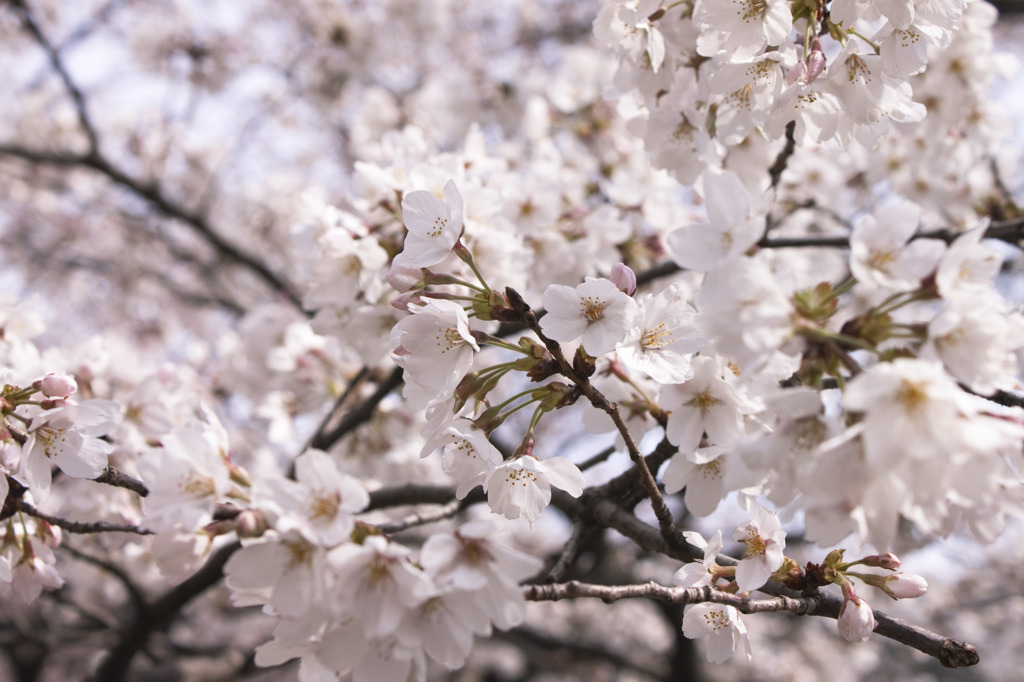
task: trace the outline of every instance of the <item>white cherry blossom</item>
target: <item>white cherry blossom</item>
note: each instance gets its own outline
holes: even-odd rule
[[[684,609],[683,626],[683,634],[690,639],[707,638],[706,656],[711,663],[721,663],[728,660],[741,646],[748,662],[752,659],[752,654],[746,628],[737,609],[733,606],[714,603],[687,604]]]
[[[54,464],[70,477],[93,479],[103,473],[114,446],[100,437],[112,431],[120,420],[121,410],[117,404],[107,400],[93,399],[76,404],[72,403],[42,412],[32,417],[28,430],[29,437],[24,449],[17,476],[42,500],[48,496],[52,479],[51,468]]]
[[[402,202],[403,219],[408,232],[403,250],[394,261],[405,268],[423,268],[435,265],[447,258],[463,230],[464,201],[453,180],[449,180],[444,187],[444,201],[427,190],[416,190],[406,193]]]
[[[464,309],[454,301],[439,299],[426,299],[423,305],[410,306],[410,315],[398,321],[390,335],[396,363],[406,371],[406,380],[403,395],[414,404],[422,407],[433,401],[446,399],[451,396],[458,383],[471,367],[479,346],[470,331],[468,317]]]
[[[699,356],[693,362],[693,377],[684,383],[666,386],[663,392],[662,404],[671,410],[666,428],[666,437],[684,453],[695,452],[705,431],[712,445],[730,445],[743,433],[743,416],[753,411],[753,406],[729,383],[722,379],[720,365],[713,357]]]
[[[853,275],[863,287],[880,288],[892,291],[908,291],[916,288],[922,279],[933,272],[945,250],[945,246],[941,241],[930,239],[918,239],[910,242],[920,223],[920,208],[908,201],[880,209],[873,214],[864,217],[857,223],[850,237],[851,260],[850,265]]]
[[[532,525],[551,501],[551,485],[562,489],[574,497],[582,495],[584,481],[582,473],[571,461],[563,457],[553,457],[542,461],[530,454],[504,462],[497,466],[484,485],[491,510],[510,519],[525,518]]]
[[[686,302],[683,289],[674,284],[657,295],[647,294],[637,302],[638,312],[634,325],[624,341],[617,349],[618,356],[629,369],[643,372],[659,383],[678,383],[690,378],[690,355],[704,347],[706,340],[698,325],[698,315]]]
[[[736,568],[736,583],[741,591],[751,591],[762,587],[773,573],[781,567],[784,559],[783,551],[785,547],[785,533],[781,528],[777,515],[756,502],[751,502],[748,506],[751,519],[749,523],[739,527],[732,538],[745,544],[744,554]]]
[[[694,21],[702,28],[697,43],[697,51],[702,55],[711,57],[726,49],[735,60],[752,57],[765,47],[781,45],[792,29],[792,16],[789,4],[784,0],[698,0],[694,8]]]
[[[582,344],[591,355],[600,356],[612,351],[623,341],[631,325],[636,306],[634,300],[619,290],[610,280],[587,277],[585,282],[575,287],[551,285],[543,293],[543,304],[547,312],[540,320],[540,326],[545,335],[559,342],[573,342],[582,337]]]
[[[681,227],[669,234],[667,245],[673,260],[683,268],[701,271],[711,271],[731,256],[743,254],[757,242],[764,230],[764,218],[753,213],[748,191],[736,174],[731,172],[705,174],[703,181],[704,199],[708,217],[708,223],[696,223]]]

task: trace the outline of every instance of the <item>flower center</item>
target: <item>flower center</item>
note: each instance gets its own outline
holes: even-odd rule
[[[694,407],[698,408],[701,412],[702,416],[706,415],[708,410],[718,402],[716,398],[709,393],[705,391],[694,397],[690,404]]]
[[[314,497],[310,506],[310,514],[312,519],[321,519],[329,521],[334,519],[337,515],[339,510],[341,498],[340,494],[336,491],[332,493],[321,489]]]
[[[588,296],[581,299],[581,316],[592,323],[604,319],[604,313],[609,304],[608,302]]]
[[[724,608],[719,607],[708,611],[704,613],[704,618],[709,628],[714,631],[718,631],[728,627],[732,622]]]
[[[660,323],[654,329],[648,330],[641,336],[640,341],[641,350],[645,351],[658,349],[673,342],[675,337],[670,329],[669,331],[664,323]]]

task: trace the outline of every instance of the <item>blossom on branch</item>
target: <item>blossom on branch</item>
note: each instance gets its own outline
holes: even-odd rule
[[[470,331],[468,317],[464,309],[454,301],[439,299],[427,299],[423,305],[410,306],[410,315],[398,321],[391,334],[395,362],[405,370],[405,386],[402,394],[414,405],[423,407],[432,402],[449,398],[460,380],[472,366],[475,352],[480,350]]]
[[[575,287],[560,285],[550,285],[543,294],[543,305],[547,312],[540,320],[540,326],[545,335],[556,341],[567,343],[582,338],[582,343],[588,353],[594,356],[600,356],[612,351],[624,340],[633,320],[636,310],[636,305],[633,299],[622,292],[610,280],[587,277],[585,282]]]
[[[721,663],[728,660],[741,646],[748,662],[752,659],[752,653],[746,628],[737,609],[730,605],[714,603],[701,603],[685,605],[682,630],[685,636],[691,639],[707,638],[706,656],[711,663]]]
[[[403,220],[408,231],[403,250],[393,261],[397,265],[406,268],[425,268],[441,263],[451,252],[463,230],[464,201],[453,180],[449,180],[444,187],[444,201],[426,190],[415,190],[406,194],[402,202]]]
[[[575,498],[582,494],[584,481],[582,472],[570,461],[563,457],[553,457],[542,461],[530,454],[503,462],[495,468],[484,484],[484,489],[488,496],[488,502],[493,512],[500,514],[512,520],[523,516],[532,525],[551,501],[551,486],[563,489]]]
[[[51,467],[54,463],[66,474],[74,478],[96,479],[104,470],[114,446],[100,437],[112,431],[121,419],[121,409],[117,404],[108,400],[92,399],[77,404],[71,403],[40,413],[32,418],[28,429],[29,437],[24,449],[17,476],[41,500],[48,496],[51,485]]]

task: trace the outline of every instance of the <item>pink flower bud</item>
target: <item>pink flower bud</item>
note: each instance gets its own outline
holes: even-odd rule
[[[807,64],[802,60],[800,60],[791,68],[787,72],[785,80],[787,86],[792,85],[804,78],[807,72]]]
[[[400,293],[405,293],[422,286],[423,277],[421,269],[404,266],[394,261],[386,277],[386,279],[393,288]]]
[[[235,528],[239,537],[260,537],[268,528],[268,523],[263,513],[256,510],[242,510],[235,520]]]
[[[419,300],[421,291],[416,290],[403,294],[391,300],[390,305],[399,310],[409,312],[409,305]]]
[[[851,599],[845,600],[841,608],[838,623],[838,630],[845,639],[852,642],[862,642],[867,640],[877,625],[871,607],[861,598],[855,596]]]
[[[807,57],[807,71],[804,78],[806,83],[811,83],[824,71],[826,64],[826,60],[820,40],[815,39],[812,44],[812,51]]]
[[[74,393],[77,389],[77,385],[73,377],[63,374],[54,374],[52,372],[36,383],[36,387],[48,398],[65,398]]]
[[[862,561],[866,566],[878,567],[890,570],[898,570],[901,565],[900,559],[893,552],[887,552],[880,555],[872,555],[864,558]]]
[[[899,573],[886,578],[882,586],[883,591],[890,596],[896,599],[916,598],[925,594],[928,588],[927,583],[924,578],[918,575],[912,574]]]
[[[637,279],[633,270],[623,263],[619,262],[612,266],[610,275],[610,279],[618,289],[629,296],[631,296],[635,293],[637,286]]]

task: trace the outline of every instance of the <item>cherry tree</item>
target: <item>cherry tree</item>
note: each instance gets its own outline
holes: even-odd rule
[[[985,679],[1014,679],[1019,661],[1011,614],[1021,573],[1017,517],[1024,511],[1019,254],[1024,225],[1013,189],[1019,170],[1010,117],[992,97],[1017,64],[993,46],[998,12],[984,0],[711,0],[272,2],[0,1],[1,50],[10,82],[0,125],[0,235],[6,287],[0,299],[0,625],[11,679],[366,680],[487,679],[858,679],[873,673],[906,680],[974,664]]]

